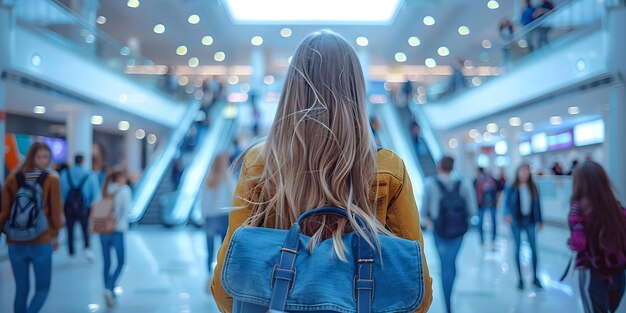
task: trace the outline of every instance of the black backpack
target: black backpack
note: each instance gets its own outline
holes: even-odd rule
[[[48,222],[44,212],[43,185],[48,175],[48,172],[42,172],[35,182],[30,183],[26,182],[26,178],[24,173],[20,172],[16,174],[16,179],[18,188],[15,194],[11,208],[10,216],[5,224],[4,230],[8,239],[16,241],[28,241],[37,239],[48,227]]]
[[[435,180],[441,192],[441,196],[439,214],[437,218],[434,222],[434,228],[437,235],[446,239],[452,239],[460,237],[466,233],[468,229],[468,214],[465,201],[460,194],[460,189],[461,181],[457,181],[451,191],[447,189],[445,185],[440,180]]]
[[[70,213],[77,214],[83,214],[85,207],[85,202],[82,191],[82,188],[89,176],[87,173],[78,186],[75,186],[72,181],[71,174],[67,171],[67,177],[69,182],[70,188],[65,201],[64,207],[65,211]]]

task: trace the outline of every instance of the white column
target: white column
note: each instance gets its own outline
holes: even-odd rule
[[[506,139],[508,149],[507,154],[509,161],[509,169],[513,168],[517,168],[522,161],[522,157],[519,151],[519,137],[521,133],[520,127],[509,127],[507,129],[508,133]],[[511,174],[508,172],[507,170],[507,174]]]
[[[91,169],[92,157],[93,129],[91,122],[91,114],[87,111],[77,111],[69,111],[68,114],[66,124],[66,136],[68,143],[68,163],[73,164],[73,159],[76,154],[80,154],[84,156],[84,160],[83,167],[87,169]]]
[[[252,67],[252,73],[250,79],[251,90],[257,90],[263,88],[264,84],[263,81],[266,74],[265,61],[265,56],[264,52],[260,46],[255,46],[257,47],[253,47],[251,55],[250,63]]]
[[[128,130],[125,135],[125,160],[127,171],[133,175],[136,173],[140,173],[141,169],[141,141],[135,137],[135,130]]]
[[[610,98],[608,120],[607,122],[608,140],[603,144],[608,145],[607,150],[608,165],[607,170],[618,194],[619,199],[622,203],[626,202],[626,166],[626,143],[622,135],[626,133],[626,123],[623,122],[626,118],[626,88],[620,85],[613,88],[610,93]],[[624,6],[609,10],[607,21],[609,34],[607,40],[609,46],[607,58],[608,62],[608,68],[612,69],[622,77],[626,77],[626,61],[623,56],[626,55],[626,41],[623,40],[624,30],[626,27],[626,9]]]

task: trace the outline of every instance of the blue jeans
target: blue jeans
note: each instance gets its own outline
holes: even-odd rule
[[[124,236],[122,232],[112,232],[114,233],[100,235],[102,250],[103,248],[104,270],[104,278],[105,288],[113,292],[113,290],[125,264],[124,241]],[[111,274],[111,249],[115,249],[117,260],[115,271]]]
[[[436,247],[440,258],[441,276],[442,284],[447,312],[452,313],[451,304],[451,296],[454,282],[456,275],[456,259],[462,245],[463,237],[452,239],[448,239],[442,238],[435,234],[434,238]]]
[[[9,257],[16,286],[16,291],[14,305],[14,313],[35,313],[40,311],[44,304],[49,292],[51,281],[52,259],[53,247],[49,242],[45,244],[21,245],[9,245],[8,248]],[[30,267],[31,263],[33,267],[35,278],[35,293],[28,305],[28,298],[30,286]]]
[[[538,262],[537,258],[536,241],[536,224],[525,221],[513,221],[511,224],[513,236],[515,243],[515,259],[519,277],[519,281],[523,281],[521,270],[520,260],[521,240],[521,235],[522,231],[526,232],[528,241],[531,249],[532,256],[533,270],[534,278],[537,279],[537,266]]]
[[[215,257],[215,243],[214,236],[219,235],[223,241],[225,238],[228,226],[229,216],[227,215],[222,216],[208,217],[205,218],[205,229],[207,237],[207,245],[208,259],[207,257],[208,272],[212,274],[212,263]]]
[[[479,208],[478,216],[479,218],[478,228],[480,236],[481,244],[484,243],[484,233],[483,229],[484,215],[486,210],[488,210],[491,216],[492,232],[492,241],[496,242],[495,241],[497,228],[496,230],[496,208],[494,207],[487,207],[483,208]]]

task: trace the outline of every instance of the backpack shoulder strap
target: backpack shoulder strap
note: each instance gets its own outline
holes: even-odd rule
[[[443,182],[436,178],[435,177],[435,181],[437,185],[440,190],[444,195],[449,193],[449,191],[443,183]]]
[[[457,180],[455,183],[453,190],[456,194],[457,193],[461,190],[460,189],[462,181],[461,180]]]
[[[84,185],[89,178],[90,174],[91,173],[88,173],[84,175],[84,176],[79,183],[78,187],[76,189],[82,190],[83,185]]]
[[[66,169],[65,171],[69,184],[71,190],[72,190],[76,189],[73,182],[71,173],[69,169]]]
[[[43,185],[48,176],[48,172],[47,171],[43,171],[37,179],[37,183],[41,185],[43,188]]]
[[[26,182],[24,173],[20,171],[16,173],[15,178],[17,183],[18,189],[26,185]]]

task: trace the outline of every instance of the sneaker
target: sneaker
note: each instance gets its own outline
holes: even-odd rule
[[[87,247],[84,251],[85,256],[87,260],[89,263],[93,263],[94,259],[94,253],[88,248]]]
[[[541,289],[543,289],[543,287],[540,282],[536,277],[533,282],[533,284],[536,288]]]
[[[106,290],[104,293],[104,297],[106,305],[108,308],[112,308],[115,304],[115,299],[113,294],[110,290]]]
[[[518,288],[519,290],[523,290],[524,288],[524,283],[521,279],[518,284]]]

